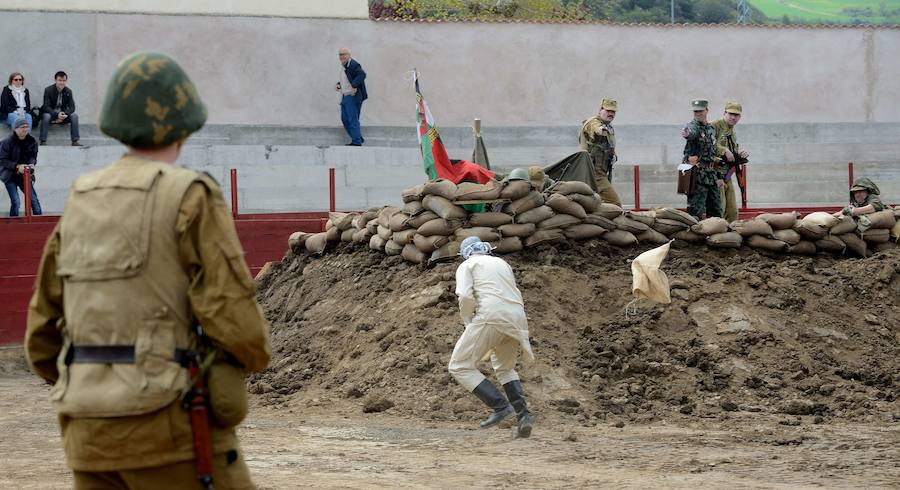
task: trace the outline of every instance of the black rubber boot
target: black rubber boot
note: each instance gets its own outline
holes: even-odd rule
[[[527,404],[524,397],[524,393],[522,385],[518,379],[507,383],[503,385],[505,391],[510,403],[514,409],[517,416],[518,424],[518,429],[517,433],[518,437],[526,438],[530,436],[533,424],[533,419],[528,411]]]
[[[501,421],[515,413],[513,408],[502,394],[491,381],[485,379],[472,391],[476,396],[489,407],[495,410],[487,419],[480,423],[480,428],[484,429],[499,424]]]

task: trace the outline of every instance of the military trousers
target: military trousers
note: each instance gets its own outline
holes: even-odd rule
[[[203,489],[196,479],[194,462],[190,460],[156,467],[120,471],[94,472],[74,471],[74,490],[120,490]],[[257,488],[253,483],[243,457],[236,450],[214,455],[213,485],[218,490],[253,490]]]
[[[736,201],[736,195],[732,181],[735,179],[725,180],[725,186],[721,190],[721,199],[723,206],[722,216],[730,223],[738,219],[738,209]]]
[[[605,174],[597,176],[596,180],[597,192],[602,197],[602,202],[615,204],[621,207],[621,201],[615,189]]]
[[[493,325],[481,323],[469,323],[456,344],[449,363],[448,369],[451,376],[467,390],[472,392],[485,378],[476,365],[491,351],[491,363],[498,380],[503,384],[520,379],[515,367],[517,362],[520,341],[511,336],[507,335]]]
[[[706,217],[722,217],[722,208],[721,191],[717,184],[719,176],[715,170],[708,168],[701,168],[698,175],[696,187],[694,193],[688,195],[688,213],[700,219],[705,211]]]

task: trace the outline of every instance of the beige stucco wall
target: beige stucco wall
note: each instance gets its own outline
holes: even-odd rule
[[[201,14],[251,16],[265,16],[323,18],[368,18],[368,0],[191,0],[187,1],[181,0],[4,0],[0,7],[11,10],[40,10],[74,12],[104,12],[170,14]]]

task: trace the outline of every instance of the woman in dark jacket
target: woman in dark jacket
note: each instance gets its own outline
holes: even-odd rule
[[[32,171],[37,162],[38,144],[36,139],[28,133],[30,128],[25,118],[17,118],[13,124],[13,132],[6,138],[0,141],[0,179],[4,184],[9,195],[11,204],[9,216],[13,217],[19,215],[19,199],[18,192],[20,188],[25,193],[24,178],[25,166],[31,167]],[[42,214],[41,206],[33,184],[34,177],[32,172],[30,195],[32,209],[35,215]]]
[[[24,86],[24,76],[18,72],[13,72],[9,77],[7,86],[3,87],[0,97],[0,120],[4,121],[12,127],[16,119],[21,117],[25,118],[28,123],[30,133],[33,123],[31,112],[30,92]]]

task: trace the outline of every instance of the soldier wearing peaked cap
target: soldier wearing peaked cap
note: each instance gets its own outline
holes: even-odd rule
[[[209,177],[174,164],[187,137],[203,126],[208,114],[191,80],[174,59],[160,53],[144,52],[128,56],[118,65],[110,81],[100,117],[100,130],[127,145],[127,153],[107,168],[79,177],[73,185],[62,217],[46,243],[28,314],[25,348],[30,368],[52,385],[50,397],[58,413],[67,462],[74,472],[74,488],[211,488],[210,477],[219,488],[254,488],[234,431],[247,410],[244,373],[263,369],[271,358],[267,328],[230,214],[217,184]],[[198,404],[196,386],[205,379],[208,397]],[[183,393],[190,404],[191,412],[184,409]]]
[[[715,131],[717,151],[717,155],[725,166],[724,185],[721,189],[721,199],[724,204],[723,213],[726,220],[730,222],[735,221],[738,217],[738,208],[734,188],[732,184],[732,179],[737,173],[739,165],[745,164],[749,154],[746,150],[741,149],[736,137],[735,128],[742,116],[742,107],[739,103],[732,101],[725,104],[723,117],[712,122],[711,125]]]
[[[587,151],[590,155],[594,164],[597,190],[604,202],[621,205],[621,201],[611,182],[613,164],[617,161],[616,150],[616,143],[615,132],[612,123],[617,111],[617,101],[609,98],[604,98],[601,103],[599,114],[583,121],[579,139],[581,149]]]
[[[688,212],[697,218],[706,217],[721,217],[722,212],[720,188],[724,185],[722,180],[725,174],[724,168],[719,164],[720,160],[717,156],[715,130],[708,122],[708,101],[704,99],[697,99],[690,101],[694,116],[684,129],[682,134],[686,139],[682,163],[697,167],[697,182],[693,193],[688,195]]]

